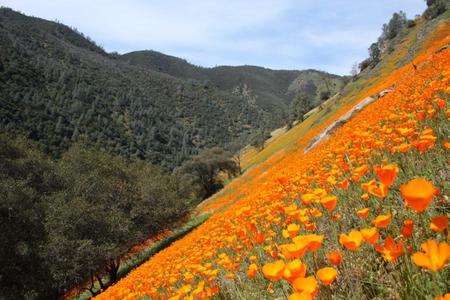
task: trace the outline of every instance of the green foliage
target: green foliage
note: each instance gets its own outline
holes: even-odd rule
[[[183,184],[183,189],[186,194],[195,194],[196,198],[205,199],[212,195],[223,187],[223,178],[225,174],[229,178],[240,173],[240,168],[231,153],[215,146],[214,148],[204,150],[198,155],[189,160],[184,162],[175,172]]]
[[[304,116],[307,112],[313,108],[313,106],[310,102],[307,95],[305,94],[300,94],[291,102],[290,107],[290,123],[291,123],[296,120],[304,121],[303,120]]]
[[[369,48],[369,52],[370,64],[372,67],[376,65],[380,60],[381,51],[378,43],[372,43],[370,47]]]
[[[448,0],[425,0],[428,6],[424,13],[424,17],[428,19],[432,19],[435,18],[446,11],[448,8],[449,4]]]
[[[120,258],[129,252],[130,247],[148,238],[186,214],[188,210],[188,203],[182,199],[176,179],[155,167],[142,162],[129,161],[79,143],[71,147],[58,162],[53,162],[44,157],[35,145],[23,139],[0,134],[0,191],[3,195],[0,202],[0,229],[3,233],[0,237],[0,284],[6,288],[1,290],[0,298],[18,298],[41,299],[55,298],[66,290],[94,275],[103,284],[115,282],[120,266]]]
[[[407,19],[406,14],[402,11],[397,12],[399,13],[395,12],[388,23],[383,25],[382,34],[380,38],[379,39],[381,43],[387,40],[393,39],[394,37],[398,35],[401,30],[407,25]]]
[[[15,139],[0,133],[0,195],[0,252],[0,299],[36,299],[55,298],[56,294],[54,290],[47,288],[51,285],[52,279],[51,274],[43,261],[41,249],[44,245],[47,234],[43,222],[45,216],[48,197],[54,192],[60,190],[59,178],[56,177],[55,167],[52,162],[46,159],[37,151],[35,146],[23,139]]]
[[[268,138],[270,138],[270,132],[269,132],[263,128],[262,128],[255,133],[250,141],[250,145],[258,149],[259,150],[263,150],[265,146],[265,143]]]

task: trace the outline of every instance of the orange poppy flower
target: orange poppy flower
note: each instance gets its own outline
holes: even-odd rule
[[[413,220],[405,220],[404,223],[404,225],[400,230],[402,234],[405,238],[410,238],[412,236],[413,232],[413,227],[414,223]]]
[[[363,229],[360,231],[365,241],[371,244],[375,244],[377,242],[380,235],[376,227],[371,227],[373,228],[367,228]]]
[[[256,264],[250,264],[250,265],[247,271],[247,276],[250,278],[255,278],[257,273],[258,267]]]
[[[343,181],[337,183],[337,185],[338,187],[343,189],[347,189],[349,185],[349,183],[348,179],[344,179]]]
[[[336,207],[337,201],[337,197],[335,196],[326,196],[320,200],[321,204],[328,210],[330,211],[334,209]]]
[[[361,244],[363,240],[363,236],[362,235],[359,231],[353,230],[352,230],[349,235],[342,233],[339,238],[339,243],[343,245],[345,247],[350,250],[355,251],[358,249]]]
[[[426,180],[421,178],[416,178],[405,184],[400,187],[401,194],[406,203],[406,206],[412,207],[416,212],[421,212],[426,209],[433,199],[437,192],[436,188],[432,184]]]
[[[361,184],[361,187],[364,191],[368,192],[369,191],[369,187],[372,186],[376,186],[377,184],[375,179],[372,179],[371,181],[364,183]]]
[[[304,205],[308,206],[312,203],[316,201],[319,198],[314,194],[310,193],[308,194],[303,194],[301,197],[301,201],[302,201]]]
[[[448,293],[443,296],[437,296],[436,295],[435,300],[450,300],[450,293]]]
[[[318,209],[317,208],[313,208],[311,209],[310,210],[310,214],[315,217],[318,218],[322,216],[322,212]]]
[[[382,199],[386,197],[388,193],[388,187],[386,186],[382,183],[378,184],[380,185],[369,185],[368,188],[368,192],[373,195],[377,197]]]
[[[309,234],[310,235],[306,235],[298,236],[293,239],[294,243],[302,245],[306,245],[307,249],[313,252],[315,251],[320,247],[322,242],[325,236],[321,235]]]
[[[311,295],[305,291],[303,291],[303,292],[291,294],[288,298],[288,300],[311,300],[313,299]]]
[[[329,285],[336,279],[337,273],[336,269],[331,267],[326,267],[319,269],[316,274],[318,279],[320,280],[322,284],[327,285]]]
[[[416,265],[435,271],[443,268],[447,262],[450,256],[450,245],[445,242],[438,244],[433,240],[429,240],[421,244],[421,248],[425,251],[423,252],[417,252],[411,257]]]
[[[368,200],[369,199],[369,195],[367,193],[363,193],[365,194],[361,195],[361,199],[364,200]]]
[[[440,216],[433,218],[430,224],[430,229],[435,230],[433,231],[441,232],[447,229],[447,228],[449,224],[448,217],[447,215],[443,215],[441,216]]]
[[[299,277],[305,277],[306,271],[306,265],[302,263],[299,259],[296,259],[286,264],[283,273],[283,278],[290,282]]]
[[[268,263],[266,264],[262,267],[262,271],[265,277],[269,279],[278,280],[282,277],[285,265],[284,261],[280,260],[277,261],[272,263]]]
[[[333,213],[332,218],[334,221],[338,221],[342,219],[342,215],[340,214],[334,214]]]
[[[326,253],[326,257],[330,263],[336,265],[336,266],[340,264],[342,259],[342,258],[341,254],[337,251],[333,251],[327,254]]]
[[[288,232],[290,237],[295,237],[299,231],[300,230],[300,226],[298,224],[292,223],[290,224],[289,224],[287,228],[287,232]]]
[[[370,210],[368,208],[364,208],[364,209],[359,210],[356,212],[358,216],[364,219],[366,219],[368,216]]]
[[[306,247],[306,243],[292,243],[288,244],[280,245],[280,249],[282,254],[283,254],[286,259],[297,258],[298,258],[302,257],[305,253],[307,249]]]
[[[294,288],[297,292],[306,292],[313,296],[313,298],[318,289],[318,285],[316,280],[313,276],[309,276],[307,277],[300,277],[295,279],[292,284]]]
[[[387,237],[384,242],[386,244],[383,246],[379,245],[375,245],[375,249],[379,252],[382,253],[383,257],[386,261],[391,262],[393,261],[399,256],[403,253],[403,241],[404,240],[400,239],[397,245],[392,237]]]
[[[377,175],[380,180],[386,187],[390,187],[392,185],[396,178],[399,171],[399,170],[396,164],[389,164],[391,165],[382,166],[380,165],[374,166],[374,171]]]
[[[388,226],[391,220],[391,215],[389,214],[385,215],[380,215],[376,217],[376,218],[372,220],[372,222],[376,227],[380,228],[384,228]]]
[[[256,233],[254,236],[254,240],[257,244],[261,244],[264,241],[265,235],[264,233]]]

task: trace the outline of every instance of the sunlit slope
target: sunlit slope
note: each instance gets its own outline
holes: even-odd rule
[[[448,162],[449,144],[448,127],[450,91],[450,49],[435,51],[450,43],[450,25],[446,23],[426,40],[427,47],[417,54],[414,61],[382,78],[375,78],[358,94],[336,105],[339,109],[323,123],[313,128],[227,186],[221,193],[202,207],[203,211],[217,211],[212,217],[193,232],[156,255],[97,298],[102,299],[203,299],[213,297],[220,299],[328,299],[334,296],[338,299],[432,299],[445,293],[448,285],[450,248],[448,244],[449,185]],[[332,136],[305,154],[304,150],[320,131],[350,109],[357,102],[395,85],[393,90],[370,105],[333,132]]]

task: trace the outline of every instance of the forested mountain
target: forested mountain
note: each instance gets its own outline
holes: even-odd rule
[[[253,98],[254,103],[259,107],[267,111],[278,119],[283,119],[288,111],[288,107],[294,97],[302,93],[307,94],[312,106],[317,105],[320,101],[337,92],[341,89],[346,81],[346,78],[316,70],[275,70],[254,66],[221,66],[210,68],[206,68],[193,65],[182,59],[153,51],[137,51],[124,54],[120,58],[132,64],[171,75],[178,78],[193,79],[208,83],[221,90],[230,92],[236,95]]]
[[[288,112],[288,105],[295,96],[304,90],[309,93],[311,102],[319,98],[324,86],[333,81],[329,94],[334,93],[343,85],[340,77],[314,71],[277,71],[251,66],[233,67],[201,68],[193,66],[182,60],[153,52],[140,52],[121,55],[107,53],[89,38],[73,29],[61,24],[23,15],[7,8],[0,8],[0,125],[10,132],[19,132],[39,142],[44,151],[57,158],[73,143],[83,136],[88,141],[112,153],[144,159],[172,170],[186,158],[198,153],[202,149],[217,146],[229,149],[244,146],[253,136],[286,124]],[[324,78],[323,82],[309,78],[309,74],[319,74]]]

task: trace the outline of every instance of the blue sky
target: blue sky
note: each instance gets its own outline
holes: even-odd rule
[[[51,20],[56,19],[65,24],[76,28],[93,39],[107,50],[122,53],[138,50],[149,49],[184,58],[194,64],[209,67],[219,65],[256,65],[276,69],[304,69],[313,68],[339,74],[348,74],[353,62],[362,60],[368,56],[367,48],[380,34],[382,24],[387,22],[394,12],[404,10],[410,19],[424,11],[425,0],[243,0],[111,0],[0,0],[0,5],[7,6],[27,14]]]

